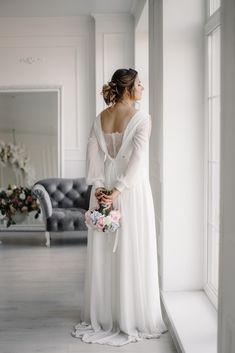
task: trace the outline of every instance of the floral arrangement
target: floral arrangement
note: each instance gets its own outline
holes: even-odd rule
[[[30,161],[24,149],[18,145],[11,143],[5,143],[4,141],[0,140],[0,164],[5,167],[8,162],[16,172],[20,170],[25,173],[29,183],[31,183],[34,178],[34,173],[35,175],[34,169],[30,166]]]
[[[37,218],[41,212],[38,199],[31,193],[31,189],[25,187],[13,185],[9,184],[7,189],[0,190],[0,206],[1,216],[2,220],[7,220],[7,228],[12,224],[17,224],[14,220],[14,215],[18,212],[24,214],[28,214],[29,212],[36,211],[35,218]]]
[[[105,232],[115,232],[120,226],[120,222],[121,215],[119,210],[111,208],[107,208],[106,205],[104,205],[100,204],[100,205],[92,209],[88,210],[85,214],[85,222],[88,228],[98,230],[96,231]],[[113,192],[110,190],[107,190],[103,192],[109,195]]]

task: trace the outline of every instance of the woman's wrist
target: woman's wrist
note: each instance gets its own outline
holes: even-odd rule
[[[105,188],[100,186],[101,187],[97,187],[95,190],[95,193],[99,192],[103,190],[105,190]]]
[[[113,193],[115,193],[115,197],[117,195],[118,197],[121,193],[118,189],[114,187],[113,189]]]
[[[121,193],[124,191],[125,187],[126,187],[124,183],[120,181],[117,181],[114,187],[116,189]]]

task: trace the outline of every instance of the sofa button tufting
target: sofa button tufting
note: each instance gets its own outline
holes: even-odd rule
[[[87,185],[84,178],[80,179],[60,179],[56,178],[51,180],[47,179],[37,182],[34,189],[41,184],[41,188],[43,188],[43,198],[41,195],[40,201],[48,212],[45,212],[46,242],[48,245],[48,232],[59,232],[70,231],[87,230],[84,214],[89,208],[90,195],[92,186]],[[86,238],[87,235],[83,234]]]

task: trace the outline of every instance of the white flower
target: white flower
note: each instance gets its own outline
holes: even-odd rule
[[[35,173],[34,169],[30,165],[30,160],[28,156],[26,154],[25,147],[22,147],[18,145],[16,145],[12,143],[5,143],[4,141],[0,140],[0,151],[1,155],[0,160],[0,165],[4,167],[5,167],[7,163],[10,163],[12,167],[15,171],[19,171],[24,173],[26,178],[29,180],[31,184],[33,184],[35,180]]]
[[[7,188],[6,193],[9,197],[13,192],[13,190],[9,189],[8,190]]]
[[[22,192],[19,196],[20,199],[23,200],[26,198],[25,194],[23,193]]]
[[[109,225],[108,226],[110,225],[112,220],[110,215],[109,215],[105,217],[105,225]]]

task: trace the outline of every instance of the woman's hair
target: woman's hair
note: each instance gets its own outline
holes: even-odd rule
[[[136,77],[138,73],[137,71],[131,68],[128,69],[119,69],[115,71],[112,77],[111,81],[110,81],[106,84],[104,84],[102,90],[101,94],[103,95],[104,100],[107,105],[112,105],[116,103],[122,99],[126,88],[129,91],[131,98],[134,98],[134,84]]]

